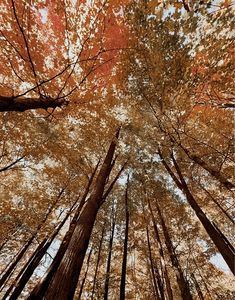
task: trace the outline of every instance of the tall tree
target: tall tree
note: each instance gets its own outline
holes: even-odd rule
[[[124,300],[125,298],[126,277],[127,265],[127,259],[128,243],[129,225],[129,214],[130,216],[129,209],[128,195],[129,183],[129,175],[128,173],[127,179],[125,195],[125,230],[124,243],[123,250],[122,269],[121,275],[120,292],[120,300]]]

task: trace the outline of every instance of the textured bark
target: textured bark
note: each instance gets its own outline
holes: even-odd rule
[[[112,141],[102,166],[97,177],[93,192],[84,206],[81,212],[77,223],[69,243],[62,260],[53,278],[45,296],[44,299],[49,300],[68,300],[73,299],[83,262],[97,214],[101,203],[105,185],[108,177],[111,171],[111,166],[120,129],[118,129],[116,133],[116,138]]]
[[[54,108],[60,107],[66,104],[66,103],[65,99],[61,99],[43,98],[39,98],[19,97],[14,97],[0,96],[0,112],[13,111],[19,112],[23,112],[27,110],[37,109],[41,108],[42,109]]]
[[[190,191],[182,174],[180,168],[175,159],[173,155],[172,154],[172,159],[176,170],[181,182],[181,189],[185,194],[188,201],[190,205],[193,209],[210,237],[221,254],[232,272],[235,274],[235,250],[233,246],[231,245],[227,239],[218,228],[217,226],[210,221],[197,203]]]
[[[54,259],[46,274],[43,278],[35,287],[28,298],[28,300],[38,299],[36,300],[38,300],[43,298],[54,275],[62,259],[67,248],[75,228],[80,213],[84,205],[95,175],[99,165],[100,161],[99,160],[89,180],[86,188],[79,205],[74,215],[68,231],[67,231],[65,235]]]
[[[125,215],[126,219],[125,228],[125,232],[124,247],[123,252],[122,271],[121,275],[120,292],[120,300],[125,300],[125,294],[126,278],[127,260],[128,241],[129,225],[129,217],[128,198],[128,193],[129,179],[129,175],[128,175],[126,187],[125,198]]]
[[[176,275],[178,285],[181,293],[182,299],[187,300],[191,300],[193,299],[189,288],[188,282],[185,278],[181,267],[176,254],[169,234],[168,229],[165,223],[165,221],[159,206],[157,202],[156,203],[156,207],[157,209],[160,222],[162,228],[166,246],[167,249],[171,260],[172,265],[174,268]]]

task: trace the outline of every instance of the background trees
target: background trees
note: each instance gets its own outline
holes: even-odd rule
[[[231,299],[234,292],[230,270],[223,272],[215,258],[221,252],[233,272],[234,238],[232,227],[234,223],[233,132],[233,83],[231,24],[234,8],[228,1],[203,3],[197,1],[172,3],[152,1],[107,1],[101,2],[69,1],[53,2],[5,1],[1,8],[1,68],[0,87],[1,156],[0,167],[2,204],[1,217],[1,294],[3,298],[36,299],[61,297],[68,299],[222,299]]]

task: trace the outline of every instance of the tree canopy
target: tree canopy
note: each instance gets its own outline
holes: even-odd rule
[[[234,299],[235,252],[234,227],[235,208],[234,147],[235,70],[234,65],[234,2],[227,0],[200,1],[196,0],[159,1],[151,0],[62,0],[56,1],[2,0],[0,6],[0,190],[1,197],[0,232],[1,269],[0,290],[1,299],[69,299],[110,299],[205,300]]]

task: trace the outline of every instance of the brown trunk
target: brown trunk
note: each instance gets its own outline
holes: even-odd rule
[[[105,201],[105,200],[108,196],[112,190],[116,182],[119,178],[121,174],[125,168],[127,164],[127,161],[126,161],[118,172],[117,174],[107,189],[104,193],[103,196],[103,201]]]
[[[64,237],[57,253],[49,269],[44,277],[35,287],[28,298],[28,300],[38,299],[36,300],[38,300],[43,298],[46,291],[47,290],[51,280],[57,269],[63,257],[68,245],[75,228],[79,215],[85,203],[86,198],[88,194],[92,183],[96,172],[100,162],[99,160],[90,178],[89,179],[88,184],[83,195],[79,205],[74,215],[68,231],[66,233]]]
[[[24,288],[34,271],[39,264],[44,254],[44,248],[46,240],[45,238],[39,245],[36,250],[31,257],[28,264],[14,290],[12,294],[9,298],[9,300],[12,300],[17,299],[20,294]],[[7,293],[6,293],[3,298],[4,299],[8,298],[7,297]]]
[[[41,229],[44,224],[46,223],[47,219],[53,210],[58,200],[59,200],[63,193],[65,189],[66,188],[62,188],[58,196],[49,209],[44,218],[38,226],[34,232],[34,233],[24,246],[22,248],[19,252],[15,259],[9,266],[5,272],[0,280],[0,288],[2,287],[12,273],[18,263],[25,254],[28,249],[31,245],[34,239],[38,233]]]
[[[212,196],[210,192],[205,189],[200,183],[198,183],[199,185],[206,193],[210,198],[218,207],[226,216],[233,224],[235,223],[232,217],[233,216],[230,216],[228,212],[219,204],[221,203],[217,203],[219,202]]]
[[[43,109],[53,108],[60,107],[66,104],[66,103],[65,99],[55,99],[44,97],[46,98],[35,98],[19,97],[15,97],[11,96],[11,97],[4,96],[0,96],[0,112],[12,111],[23,112],[27,110],[38,109],[40,108]]]
[[[158,213],[159,218],[163,232],[164,238],[165,238],[165,242],[171,261],[173,267],[174,267],[177,279],[177,282],[181,293],[182,299],[187,300],[191,300],[193,299],[189,288],[188,282],[185,278],[176,254],[169,234],[168,229],[165,223],[165,221],[158,204],[156,200],[156,206]]]
[[[180,185],[181,190],[185,193],[187,199],[190,205],[193,209],[210,237],[221,254],[231,270],[235,275],[235,250],[233,247],[226,238],[217,227],[214,226],[207,217],[206,215],[199,206],[189,190],[179,167],[173,155],[172,156],[173,162],[176,170],[181,182],[181,187]]]
[[[111,143],[106,157],[97,177],[93,192],[81,211],[79,218],[62,260],[48,288],[44,300],[68,300],[73,299],[83,262],[97,214],[101,203],[105,185],[108,177],[111,171],[111,165],[120,129],[117,129],[116,136]]]
[[[52,234],[48,239],[44,239],[38,246],[33,253],[27,263],[21,270],[14,281],[14,285],[13,283],[6,292],[3,298],[4,299],[6,299],[9,294],[14,287],[16,281],[17,282],[18,281],[12,294],[10,298],[11,300],[16,299],[20,294],[29,280],[31,276],[35,270],[38,266],[41,260],[46,253],[55,238],[68,219],[71,214],[72,211],[78,200],[77,198],[75,202],[72,206],[62,221]]]
[[[93,281],[93,285],[92,290],[91,299],[93,300],[94,296],[95,289],[97,276],[98,272],[99,265],[101,253],[102,245],[103,245],[103,241],[105,230],[106,222],[104,222],[102,231],[101,236],[101,237],[98,250],[97,260],[95,270]]]
[[[128,241],[129,223],[129,217],[128,198],[128,193],[129,179],[129,175],[128,175],[126,187],[125,198],[125,213],[126,221],[125,228],[125,232],[124,247],[123,252],[122,271],[121,275],[120,292],[120,300],[125,300],[125,294],[126,278],[127,260]]]
[[[194,274],[191,274],[191,276],[193,280],[197,293],[200,300],[204,300],[204,297],[200,287],[198,283],[196,278],[195,278]]]
[[[215,167],[210,166],[198,156],[196,154],[192,154],[185,148],[181,145],[180,146],[190,159],[191,159],[205,170],[209,173],[210,173],[212,177],[213,177],[216,179],[228,189],[230,189],[235,188],[235,185],[228,180],[218,171],[214,168]]]
[[[155,297],[157,300],[161,300],[161,298],[159,294],[158,287],[162,296],[161,290],[162,284],[161,285],[161,280],[159,272],[157,272],[158,283],[157,285],[155,274],[155,270],[153,261],[152,256],[151,246],[150,244],[149,231],[148,227],[146,224],[147,241],[149,254],[150,264],[151,271],[152,275],[153,285],[154,289]]]
[[[202,274],[201,275],[200,266],[199,268],[195,259],[193,259],[193,261],[195,265],[199,275],[203,283],[206,290],[206,297],[204,298],[208,299],[208,296],[210,300],[213,300],[213,298],[210,291],[208,287],[208,285],[204,278]]]
[[[169,300],[173,300],[173,294],[169,277],[168,272],[165,261],[164,253],[162,244],[159,233],[158,228],[152,209],[149,199],[148,197],[147,199],[148,205],[151,215],[151,217],[154,229],[155,236],[157,241],[162,268],[164,275],[164,280],[165,278],[167,292],[168,298]]]
[[[108,254],[107,264],[106,269],[105,281],[104,288],[104,300],[107,300],[108,298],[109,286],[110,272],[111,266],[112,250],[114,234],[115,230],[116,222],[116,212],[114,212],[114,204],[113,202],[112,211],[112,216],[110,236]]]
[[[81,299],[81,297],[85,283],[89,267],[90,259],[92,251],[92,249],[91,249],[88,255],[86,267],[86,269],[81,285],[79,292],[78,299],[79,300]]]

